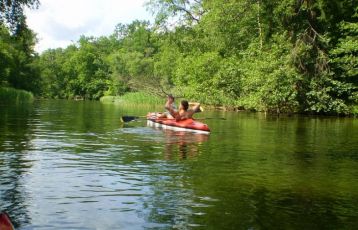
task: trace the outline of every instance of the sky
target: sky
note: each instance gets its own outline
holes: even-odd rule
[[[51,48],[65,47],[78,41],[81,35],[98,37],[101,36],[107,36],[113,33],[115,27],[118,23],[127,24],[137,19],[142,20],[148,20],[153,21],[151,13],[147,11],[144,3],[149,0],[40,0],[41,6],[37,9],[26,9],[25,13],[27,17],[27,25],[36,33],[39,40],[34,50],[40,53],[45,50]]]

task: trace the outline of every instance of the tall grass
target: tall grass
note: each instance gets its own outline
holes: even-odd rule
[[[32,93],[24,90],[19,90],[12,88],[4,87],[0,87],[0,104],[15,104],[32,103],[34,99],[34,97]]]
[[[132,93],[127,93],[122,96],[105,96],[100,98],[101,103],[111,103],[123,105],[147,105],[149,106],[162,105],[165,103],[165,99],[160,97],[155,96],[142,92],[130,92]]]

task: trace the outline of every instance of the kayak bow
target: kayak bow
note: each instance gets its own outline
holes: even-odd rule
[[[0,215],[0,230],[13,230],[15,229],[12,223],[10,218],[7,213],[3,212],[1,212]]]

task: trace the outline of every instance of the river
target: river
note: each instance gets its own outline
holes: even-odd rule
[[[140,106],[131,108],[85,101],[42,100],[28,106],[0,106],[0,209],[9,213],[18,229],[355,229],[358,225],[358,120],[354,118],[299,116],[266,116],[260,113],[205,111],[196,117],[202,117],[212,130],[211,135],[204,135],[156,129],[147,126],[144,119],[122,124],[119,118],[123,115],[141,116],[158,108]]]

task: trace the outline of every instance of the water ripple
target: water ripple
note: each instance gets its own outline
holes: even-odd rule
[[[281,121],[259,118],[255,115],[231,114],[232,118],[225,121],[207,120],[213,131],[211,135],[197,135],[189,133],[154,129],[141,122],[121,124],[118,118],[124,114],[145,114],[146,111],[126,111],[114,106],[104,106],[97,102],[41,101],[34,108],[26,111],[3,108],[0,114],[0,209],[8,211],[14,218],[17,229],[225,229],[250,229],[259,228],[276,229],[296,227],[302,229],[331,228],[343,228],[350,229],[357,218],[357,162],[355,157],[357,129],[355,121],[349,120],[342,122],[330,121],[319,127],[317,119]]]

